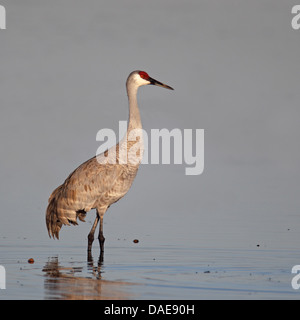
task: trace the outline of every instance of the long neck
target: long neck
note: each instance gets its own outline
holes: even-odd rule
[[[131,83],[127,83],[127,90],[129,105],[129,116],[128,131],[134,129],[138,129],[142,128],[141,117],[140,119],[140,114],[137,102],[137,91],[138,87]]]
[[[127,81],[127,91],[129,103],[129,121],[127,131],[127,133],[124,137],[119,143],[119,163],[129,163],[134,165],[138,167],[142,159],[144,148],[143,140],[142,125],[138,106],[137,101],[137,91],[138,87],[133,83]]]

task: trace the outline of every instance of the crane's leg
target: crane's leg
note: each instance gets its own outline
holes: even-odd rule
[[[104,251],[104,243],[105,239],[103,235],[103,215],[100,215],[100,225],[98,238],[100,246],[101,253],[105,252]]]
[[[92,227],[88,235],[88,251],[91,251],[93,240],[94,242],[94,236],[95,230],[98,224],[100,217],[97,211],[96,213],[96,217]]]

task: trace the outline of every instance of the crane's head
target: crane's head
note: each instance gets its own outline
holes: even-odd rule
[[[137,87],[145,85],[154,85],[162,87],[167,89],[174,90],[173,88],[156,80],[152,78],[144,71],[136,70],[138,71],[133,71],[129,76],[127,82],[133,82]]]

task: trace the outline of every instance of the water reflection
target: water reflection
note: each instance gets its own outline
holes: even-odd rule
[[[45,278],[44,282],[45,294],[46,299],[79,300],[95,300],[118,299],[130,299],[131,295],[126,290],[131,283],[104,280],[102,277],[103,257],[99,257],[98,261],[94,263],[92,256],[88,254],[88,262],[77,263],[78,265],[74,267],[74,262],[65,263],[65,265],[60,264],[58,257],[49,257],[42,271],[44,272]]]
[[[94,266],[93,256],[92,255],[90,250],[89,249],[87,253],[88,269],[91,270],[95,271]],[[101,266],[103,265],[104,257],[103,251],[101,251],[98,259],[98,263],[97,270],[99,273],[100,275],[101,271]]]

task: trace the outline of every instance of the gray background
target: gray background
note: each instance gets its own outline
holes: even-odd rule
[[[100,143],[96,141],[96,132],[105,127],[118,130],[118,120],[128,120],[128,109],[125,84],[128,74],[135,69],[145,70],[153,77],[174,87],[173,92],[154,87],[144,87],[139,90],[139,103],[144,127],[148,132],[152,128],[205,129],[205,169],[201,176],[185,176],[185,165],[142,165],[132,188],[126,197],[111,207],[105,217],[104,231],[108,246],[114,238],[130,236],[158,242],[205,246],[233,246],[254,247],[258,244],[272,248],[289,248],[299,246],[299,155],[299,80],[300,32],[291,28],[291,9],[295,2],[278,0],[232,1],[211,0],[191,1],[166,0],[139,1],[135,0],[115,1],[1,0],[7,11],[7,31],[0,30],[0,133],[1,156],[0,179],[1,210],[0,237],[24,237],[49,242],[44,219],[49,194],[81,163],[94,155]],[[76,227],[63,228],[60,241],[71,239],[76,243],[84,242],[95,214],[89,214],[87,223]]]

